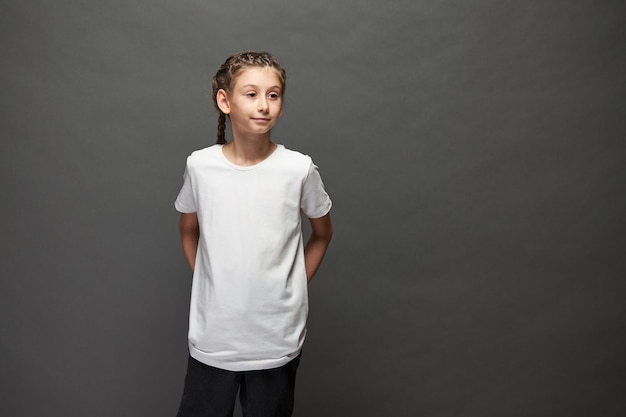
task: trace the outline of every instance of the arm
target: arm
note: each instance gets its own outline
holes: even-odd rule
[[[200,233],[197,213],[181,213],[179,224],[179,228],[184,255],[192,271],[194,270],[195,266],[196,255]]]
[[[305,246],[304,252],[305,254],[305,266],[307,278],[307,282],[310,282],[318,269],[323,259],[332,237],[333,232],[331,223],[330,214],[327,214],[321,218],[309,219],[311,227],[311,234]]]

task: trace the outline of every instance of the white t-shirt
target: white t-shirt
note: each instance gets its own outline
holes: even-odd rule
[[[329,213],[331,201],[325,190],[320,176],[310,157],[278,145],[270,156],[254,166],[237,166],[224,157],[221,144],[193,152],[188,158],[183,185],[175,203],[176,209],[183,213],[197,213],[200,229],[200,236],[192,285],[189,326],[189,347],[191,356],[208,365],[232,371],[268,369],[284,365],[299,354],[305,337],[308,308],[307,287],[301,226],[301,211],[310,218],[319,218]]]

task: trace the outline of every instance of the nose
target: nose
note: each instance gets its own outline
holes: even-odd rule
[[[268,109],[268,103],[267,98],[263,96],[259,96],[258,104],[258,111],[261,112],[266,112]]]

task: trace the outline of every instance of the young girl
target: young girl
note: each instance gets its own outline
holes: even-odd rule
[[[264,52],[245,52],[229,57],[213,77],[212,88],[214,103],[219,111],[217,144],[192,153],[187,160],[183,186],[174,205],[181,214],[179,226],[184,253],[193,273],[189,326],[189,359],[185,385],[178,416],[232,416],[237,391],[245,416],[292,416],[295,376],[306,331],[305,327],[308,309],[307,286],[320,265],[332,236],[330,214],[331,203],[317,169],[309,157],[272,142],[270,138],[271,129],[282,114],[285,89],[285,72],[274,57]],[[303,244],[301,225],[301,211],[309,218],[312,231],[307,243]],[[225,141],[225,126],[228,117],[233,135],[231,143]]]

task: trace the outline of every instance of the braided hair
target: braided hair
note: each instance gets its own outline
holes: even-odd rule
[[[217,93],[221,88],[230,94],[236,78],[242,69],[253,67],[267,67],[274,68],[278,73],[281,83],[283,94],[286,86],[286,75],[285,70],[281,67],[276,58],[267,52],[246,51],[231,56],[221,65],[212,79],[212,98],[215,106],[219,113],[217,128],[217,144],[226,144],[225,132],[226,126],[226,115],[219,108],[217,102]]]

